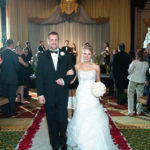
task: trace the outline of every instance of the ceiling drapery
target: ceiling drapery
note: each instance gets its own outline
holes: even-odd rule
[[[110,19],[110,45],[112,50],[116,47],[119,42],[124,42],[126,46],[126,50],[129,51],[130,49],[130,0],[81,0],[80,3],[87,15],[92,20],[100,22],[106,20]],[[8,38],[10,37],[14,39],[15,43],[19,40],[23,42],[24,42],[29,39],[28,38],[28,19],[32,20],[32,21],[36,19],[40,22],[45,20],[50,17],[49,16],[56,11],[58,5],[59,5],[57,0],[6,0],[6,8],[7,24]]]
[[[97,18],[89,18],[82,7],[79,7],[79,14],[77,15],[74,13],[73,13],[69,15],[63,14],[65,15],[60,14],[59,9],[59,7],[56,7],[56,8],[52,14],[46,19],[33,18],[29,18],[30,21],[35,23],[44,24],[56,24],[67,21],[71,22],[75,22],[87,24],[93,24],[104,23],[110,20],[109,19],[109,18],[102,17],[100,18],[101,17]]]

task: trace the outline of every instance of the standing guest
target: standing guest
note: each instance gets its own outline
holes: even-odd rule
[[[18,56],[20,61],[20,69],[18,73],[18,82],[17,97],[17,101],[21,103],[22,104],[26,103],[24,100],[24,87],[27,86],[29,73],[28,69],[29,65],[28,59],[24,54],[23,56],[23,52],[21,48],[19,47],[17,47],[16,50]]]
[[[12,39],[8,39],[6,42],[6,46],[7,46],[6,50],[3,51],[1,55],[3,61],[1,65],[1,73],[2,91],[2,96],[7,98],[9,99],[9,103],[2,106],[2,113],[5,115],[11,116],[15,115],[15,104],[16,92],[18,81],[18,76],[17,76],[19,69],[19,62],[17,54],[15,54],[12,50],[14,47],[14,43]]]
[[[78,51],[77,51],[75,43],[72,43],[71,50],[72,58],[74,66],[76,63],[76,58],[78,55]]]
[[[28,56],[28,61],[30,61],[31,60],[33,55],[32,56],[31,46],[29,41],[27,41],[26,44],[26,48],[28,51],[28,53],[27,58]]]
[[[105,65],[109,66],[110,60],[110,53],[109,55],[110,51],[110,47],[108,42],[105,42],[104,45],[104,50],[106,53],[105,57],[104,58]]]
[[[146,77],[146,86],[145,87],[147,99],[147,108],[146,112],[149,113],[150,111],[150,74],[147,70]],[[149,65],[149,69],[150,67],[150,43],[148,43],[147,46],[146,50],[148,54],[147,57],[147,61]]]
[[[146,71],[148,70],[149,66],[147,62],[146,61],[146,56],[142,48],[138,50],[137,49],[136,59],[132,61],[132,63],[130,65],[128,70],[129,74],[128,79],[129,79],[128,92],[128,114],[129,116],[133,116],[134,100],[134,95],[136,90],[137,98],[143,96],[143,93],[146,80]],[[137,114],[139,115],[141,112],[141,108],[139,103],[137,103]]]
[[[37,53],[43,53],[45,51],[44,42],[45,41],[40,41],[40,44],[37,49]]]
[[[27,48],[24,48],[23,53],[23,57],[26,61],[27,62],[28,62],[29,67],[28,65],[26,76],[27,74],[27,81],[26,79],[27,83],[27,84],[25,88],[24,89],[24,97],[26,98],[30,98],[31,96],[29,94],[29,83],[30,75],[33,74],[33,70],[31,64],[32,64],[32,60],[29,61],[28,55],[29,57],[28,52],[29,52]]]
[[[15,49],[18,47],[22,48],[22,45],[20,41],[18,41],[16,46]]]
[[[75,92],[78,84],[78,80],[76,78],[75,82],[69,84],[69,90],[68,105],[68,120],[70,121],[73,115],[75,107],[76,107],[76,99]],[[71,53],[72,59],[74,66],[76,63],[76,58],[78,54],[78,51],[77,51],[75,43],[72,43],[71,49]]]
[[[70,53],[71,53],[71,48],[69,46],[69,40],[67,40],[65,41],[65,45],[66,46],[62,47],[62,50],[67,52]]]
[[[67,117],[67,109],[68,89],[68,85],[73,79],[75,75],[75,70],[72,62],[71,55],[65,51],[63,51],[58,48],[59,44],[59,37],[58,33],[54,32],[52,32],[48,34],[48,39],[47,39],[49,50],[46,51],[40,55],[39,54],[36,72],[36,83],[39,103],[44,104],[48,124],[48,128],[50,137],[50,142],[52,146],[53,150],[59,150],[60,145],[61,146],[61,150],[67,150],[66,139]],[[71,73],[70,75],[66,75],[69,70]]]
[[[112,74],[115,85],[117,101],[118,104],[122,104],[124,103],[122,93],[123,95],[123,90],[126,89],[127,89],[128,83],[128,78],[127,80],[128,72],[129,65],[131,62],[131,58],[125,51],[125,47],[124,43],[120,43],[118,46],[118,53],[114,55],[114,57],[112,61]]]
[[[114,84],[113,77],[112,68],[112,64],[114,57],[115,53],[116,55],[118,51],[117,50],[113,50],[113,53],[110,64],[110,72],[109,85],[109,92],[108,96],[113,96],[114,94]]]

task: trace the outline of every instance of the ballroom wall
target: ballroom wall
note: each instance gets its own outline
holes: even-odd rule
[[[102,20],[104,18],[109,18],[110,22],[110,43],[111,49],[112,51],[116,47],[119,42],[124,42],[126,45],[126,51],[130,51],[130,0],[80,0],[80,2],[83,7],[87,13],[90,18]],[[32,19],[32,18],[40,20],[41,19],[46,19],[51,15],[53,11],[56,7],[59,1],[55,0],[6,0],[6,5],[7,27],[7,36],[13,38],[15,42],[19,40],[23,42],[27,41],[29,39],[28,34],[29,36],[28,29],[28,19]]]

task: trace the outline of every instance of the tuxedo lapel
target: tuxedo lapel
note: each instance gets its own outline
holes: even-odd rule
[[[59,71],[61,67],[62,63],[62,60],[64,56],[60,56],[62,55],[60,54],[62,51],[59,49],[58,61],[57,66],[57,71]],[[64,53],[65,52],[63,52],[63,53]]]
[[[50,67],[53,68],[54,72],[55,70],[54,63],[53,62],[51,54],[49,50],[47,50],[46,53],[46,55],[49,61]]]

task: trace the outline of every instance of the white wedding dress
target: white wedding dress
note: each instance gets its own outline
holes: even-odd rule
[[[96,70],[86,71],[79,70],[78,73],[79,85],[76,92],[77,104],[77,106],[74,115],[72,119],[68,125],[67,132],[67,137],[68,135],[67,142],[68,146],[73,147],[78,150],[115,150],[118,148],[117,147],[113,142],[112,138],[110,134],[110,130],[108,118],[106,114],[102,105],[100,104],[99,99],[94,97],[91,92],[91,87],[94,82],[95,82],[96,78]]]

